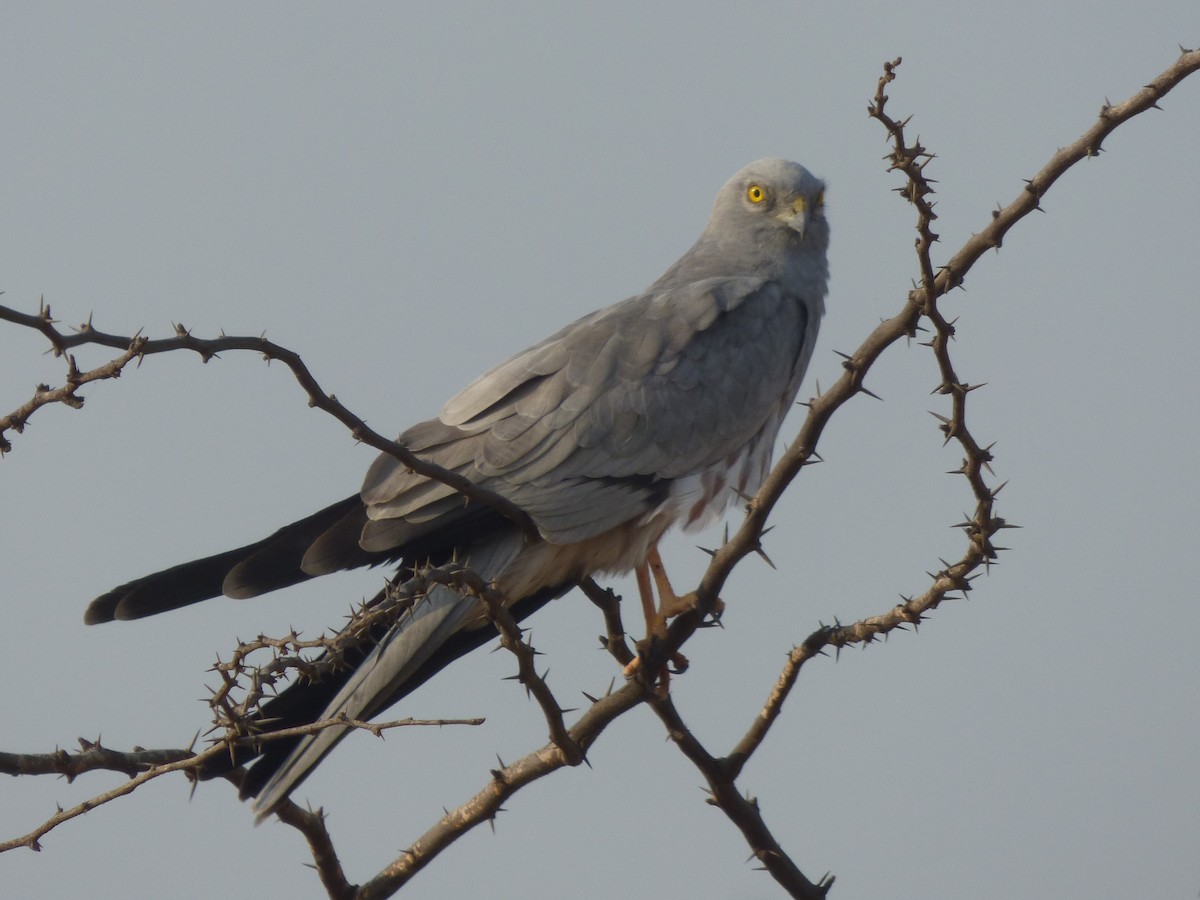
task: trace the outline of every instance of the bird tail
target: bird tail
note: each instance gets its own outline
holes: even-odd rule
[[[341,569],[391,562],[428,560],[437,565],[456,555],[487,583],[493,581],[524,547],[526,537],[492,510],[458,506],[451,513],[412,531],[408,539],[384,550],[365,551],[358,542],[368,516],[357,494],[284,527],[259,542],[177,566],[121,585],[91,602],[84,617],[88,624],[150,616],[224,594],[234,598],[250,597]],[[367,720],[409,693],[446,665],[494,637],[495,629],[469,621],[479,615],[479,600],[444,586],[435,586],[398,624],[370,635],[375,645],[344,651],[344,667],[318,681],[298,680],[263,705],[257,719],[265,732],[304,725],[343,714],[352,719]],[[241,797],[259,796],[256,806],[260,819],[274,809],[348,732],[351,726],[338,726],[298,738],[286,738],[233,747],[229,755],[209,760],[200,777],[213,779],[254,760],[241,782]],[[510,612],[519,621],[570,588],[571,582],[543,588],[528,596],[511,598]]]
[[[476,629],[476,636],[448,652],[438,652],[451,643],[463,643],[465,624],[479,613],[479,599],[445,586],[434,586],[413,611],[394,626],[351,673],[314,721],[342,716],[365,721],[398,700],[443,665],[495,635],[491,628]],[[275,809],[349,732],[353,726],[332,726],[300,739],[282,761],[268,753],[251,769],[242,794],[258,794],[254,809],[260,822]],[[519,554],[525,539],[519,531],[511,528],[473,547],[463,563],[489,583]],[[564,591],[560,590],[525,599],[518,614],[522,617]],[[299,684],[288,690],[296,690],[310,686]]]

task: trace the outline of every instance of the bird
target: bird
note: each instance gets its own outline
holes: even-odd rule
[[[358,493],[281,528],[263,540],[130,581],[94,599],[85,612],[86,624],[142,618],[216,597],[250,598],[329,573],[363,566],[396,565],[393,584],[403,584],[419,567],[453,562],[469,569],[500,594],[514,619],[521,621],[586,578],[635,572],[648,622],[655,607],[649,580],[654,576],[666,616],[690,601],[670,595],[657,546],[668,529],[698,530],[716,521],[731,504],[754,494],[770,467],[775,442],[813,353],[827,292],[829,232],[822,181],[796,162],[768,157],[740,169],[717,193],[708,222],[696,242],[645,291],[581,318],[487,371],[446,402],[438,416],[403,431],[397,441],[411,452],[508,501],[526,516],[531,529],[480,498],[469,499],[441,481],[421,476],[387,453],[371,464]],[[376,630],[365,647],[346,651],[343,667],[318,681],[296,680],[263,704],[257,716],[266,731],[342,716],[361,721],[377,716],[453,661],[496,635],[478,598],[442,584],[393,625]],[[347,725],[236,749],[203,777],[248,764],[239,792],[263,819],[284,801],[352,728]]]

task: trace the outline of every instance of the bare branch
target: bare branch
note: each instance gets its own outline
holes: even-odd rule
[[[82,751],[73,753],[58,748],[51,753],[25,754],[0,752],[0,774],[14,775],[41,775],[48,774],[65,776],[70,783],[79,775],[94,771],[117,771],[132,777],[155,767],[192,758],[195,754],[193,750],[185,749],[146,750],[138,748],[127,752],[117,751],[101,746],[100,741],[91,742],[83,738],[78,738]]]
[[[735,786],[737,772],[727,765],[727,761],[715,759],[685,725],[670,697],[653,699],[650,704],[662,721],[670,738],[705,777],[709,787],[711,804],[720,808],[742,833],[750,847],[753,855],[782,887],[793,897],[814,900],[825,897],[834,882],[834,876],[827,875],[815,883],[811,882],[794,863],[771,833],[762,816],[756,798],[742,795]]]
[[[348,882],[330,836],[325,826],[323,808],[312,811],[303,809],[288,798],[275,807],[275,814],[280,821],[297,829],[303,834],[308,844],[318,876],[331,900],[351,900],[356,894],[356,888]]]
[[[579,582],[578,586],[588,599],[602,611],[607,633],[599,637],[601,646],[613,656],[623,669],[631,663],[635,656],[627,642],[620,610],[620,601],[616,594],[610,589],[601,588],[593,579],[589,578]]]
[[[0,843],[0,853],[20,847],[27,847],[36,851],[41,849],[40,839],[60,825],[120,797],[131,793],[144,783],[174,771],[191,770],[203,765],[208,760],[226,751],[224,745],[217,745],[199,753],[167,763],[152,766],[121,785],[66,810],[60,809],[42,824],[24,836]],[[159,751],[169,753],[173,751]]]
[[[202,770],[208,760],[229,752],[230,744],[243,745],[256,744],[312,734],[327,728],[348,726],[369,731],[380,738],[385,730],[412,726],[480,725],[486,720],[480,718],[422,720],[409,718],[387,722],[369,722],[338,716],[292,728],[279,730],[251,737],[230,737],[216,741],[207,749],[198,753],[190,749],[176,749],[116,751],[79,737],[81,752],[71,754],[60,749],[46,754],[0,753],[0,773],[14,775],[53,774],[64,776],[70,781],[82,773],[96,771],[116,771],[129,775],[131,779],[120,787],[96,796],[68,810],[61,810],[27,835],[0,844],[0,853],[20,847],[40,850],[40,838],[63,823],[132,792],[143,783],[171,772],[184,771],[194,778],[194,773]]]
[[[357,900],[375,900],[391,896],[446,848],[477,825],[493,820],[507,798],[526,785],[572,763],[557,744],[551,743],[529,754],[516,762],[493,771],[489,782],[471,799],[443,817],[379,874],[361,886],[355,896]],[[645,701],[649,695],[647,688],[636,681],[630,681],[621,689],[593,703],[568,730],[571,741],[585,754],[612,721]]]
[[[536,700],[541,708],[548,724],[551,739],[560,749],[567,765],[578,765],[584,759],[582,750],[571,736],[564,722],[562,709],[542,676],[537,673],[534,661],[536,650],[522,638],[522,631],[507,608],[504,595],[490,586],[476,573],[464,567],[444,566],[426,573],[427,578],[452,587],[466,595],[475,596],[483,603],[486,615],[499,632],[501,644],[518,659],[518,674],[516,678]]]
[[[346,426],[354,438],[396,458],[413,472],[448,485],[468,499],[495,508],[527,533],[536,534],[536,528],[527,514],[506,498],[482,488],[463,476],[421,458],[397,442],[383,437],[337,400],[335,395],[325,392],[297,353],[261,337],[223,336],[213,339],[196,338],[182,325],[177,325],[175,338],[150,340],[139,335],[129,338],[97,331],[88,321],[72,334],[64,334],[56,328],[48,306],[43,303],[35,317],[0,305],[0,319],[37,330],[48,338],[57,356],[78,345],[98,345],[122,349],[122,355],[88,372],[78,372],[73,357],[68,355],[68,373],[63,388],[53,389],[41,384],[30,401],[0,419],[0,453],[11,451],[11,444],[4,436],[6,429],[21,433],[33,412],[49,403],[64,403],[75,408],[83,406],[83,400],[74,393],[81,384],[119,377],[128,363],[152,355],[182,350],[194,351],[205,363],[225,351],[250,351],[260,353],[267,362],[278,360],[284,363],[307,394],[310,405],[323,410]]]

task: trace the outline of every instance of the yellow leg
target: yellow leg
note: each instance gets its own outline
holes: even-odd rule
[[[652,544],[647,555],[647,565],[658,589],[659,605],[656,623],[660,622],[665,625],[666,620],[695,609],[697,601],[696,593],[692,592],[681,597],[676,594],[670,582],[656,544]]]
[[[696,608],[695,592],[679,597],[671,585],[656,544],[650,545],[645,562],[635,567],[636,578],[646,624],[646,640],[662,640],[666,637],[667,620]],[[656,690],[662,697],[667,694],[669,686],[669,672],[665,667],[657,678]],[[688,659],[680,653],[674,653],[671,661],[676,671],[683,672],[688,666]],[[631,677],[640,669],[641,659],[640,655],[623,670],[626,676]],[[656,605],[651,580],[657,588],[658,600]]]
[[[651,584],[651,576],[646,562],[635,566],[635,574],[644,616],[648,631],[657,619],[657,612],[654,594]]]

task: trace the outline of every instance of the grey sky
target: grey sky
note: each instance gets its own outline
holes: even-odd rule
[[[900,306],[915,269],[910,213],[883,167],[884,133],[864,112],[884,58],[905,56],[892,103],[936,153],[942,260],[1058,148],[1086,129],[1105,98],[1124,99],[1200,38],[1195,0],[1115,5],[1010,3],[632,5],[476,4],[443,12],[411,6],[76,4],[9,5],[1,11],[0,282],[4,304],[32,310],[42,294],[62,319],[163,336],[180,320],[201,335],[262,332],[301,353],[326,388],[389,434],[429,415],[481,370],[585,312],[641,290],[698,235],[718,186],[744,163],[770,154],[794,158],[825,179],[833,237],[829,310],[803,395],[838,377],[839,357]],[[1190,641],[1200,623],[1191,561],[1200,527],[1197,313],[1200,81],[1192,79],[1068,175],[944,307],[960,317],[955,359],[963,378],[989,386],[973,395],[969,419],[980,440],[995,440],[1002,514],[1025,526],[968,603],[946,605],[919,632],[807,667],[783,719],[741,782],[805,872],[837,874],[836,898],[1195,897],[1200,887],[1200,675]],[[205,669],[240,636],[337,625],[349,605],[377,588],[379,573],[353,573],[250,601],[219,600],[143,622],[84,628],[81,613],[91,597],[131,577],[254,539],[355,489],[373,454],[306,403],[284,368],[235,354],[206,365],[177,354],[87,390],[84,410],[42,410],[0,466],[4,750],[43,751],[101,733],[107,746],[180,746],[207,723]],[[687,647],[694,668],[672,684],[682,712],[714,753],[726,751],[759,709],[788,649],[820,623],[881,612],[963,546],[953,524],[971,500],[928,410],[941,410],[932,355],[915,344],[890,350],[868,382],[886,402],[860,398],[837,414],[819,448],[826,463],[806,471],[782,503],[767,545],[778,571],[749,560],[727,586],[725,629],[702,632]],[[664,897],[779,897],[651,714],[623,718],[580,767],[519,793],[495,828],[472,832],[410,885],[404,896],[607,897],[639,885]],[[0,856],[0,883],[11,897],[209,896],[256,884],[262,896],[319,896],[300,836],[277,823],[256,828],[230,786],[166,779],[50,834],[43,852]],[[396,708],[411,716],[487,716],[486,727],[352,736],[297,793],[325,809],[351,880],[362,880],[484,783],[497,754],[509,761],[546,740],[539,711],[511,681],[508,655],[476,653]],[[618,670],[596,647],[600,616],[573,594],[531,622],[561,698],[603,691]],[[0,795],[0,836],[11,838],[122,778],[97,774],[77,780],[7,779]],[[0,407],[6,412],[63,371],[36,334],[0,327]],[[677,586],[695,579],[706,558],[678,537],[663,548]]]

